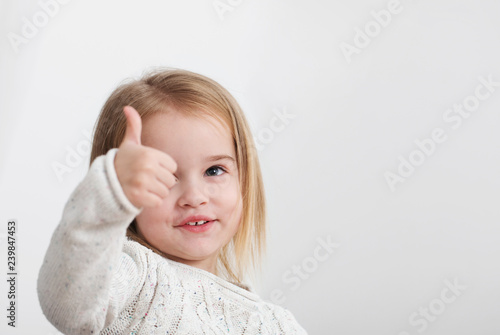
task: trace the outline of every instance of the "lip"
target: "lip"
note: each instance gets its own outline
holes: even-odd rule
[[[206,221],[214,221],[214,219],[204,215],[193,215],[195,216],[190,216],[186,218],[178,225],[175,227],[182,227],[188,223],[189,222]],[[211,223],[209,222],[206,224]]]

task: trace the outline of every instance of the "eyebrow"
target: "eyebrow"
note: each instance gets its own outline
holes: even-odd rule
[[[236,161],[232,156],[221,154],[223,155],[217,155],[205,157],[205,161],[212,162],[222,160],[229,160],[233,163],[236,163]]]

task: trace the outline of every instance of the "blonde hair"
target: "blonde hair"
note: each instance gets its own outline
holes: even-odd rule
[[[135,108],[143,120],[156,113],[162,112],[167,106],[171,106],[185,114],[191,116],[217,120],[226,125],[233,139],[236,155],[243,206],[241,220],[237,231],[229,243],[221,249],[217,258],[216,274],[240,285],[246,275],[255,276],[256,269],[260,269],[261,262],[266,250],[266,211],[264,187],[259,162],[250,128],[240,106],[231,94],[217,82],[202,75],[185,70],[173,68],[157,68],[145,73],[140,79],[124,83],[115,89],[105,103],[95,124],[90,163],[99,156],[107,153],[110,149],[119,147],[125,134],[126,122],[122,107],[129,105]],[[135,218],[127,229],[127,236],[157,253],[165,257],[167,256],[138,235]]]

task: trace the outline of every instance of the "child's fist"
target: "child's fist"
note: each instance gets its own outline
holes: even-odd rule
[[[167,197],[171,187],[175,185],[176,179],[173,174],[177,168],[176,162],[167,154],[159,150],[149,147],[141,145],[141,140],[142,122],[139,114],[132,106],[125,106],[124,110],[127,120],[127,126],[125,134],[116,154],[114,163],[117,176],[120,183],[125,194],[131,203],[137,208],[148,207],[154,207],[160,205],[163,199]]]

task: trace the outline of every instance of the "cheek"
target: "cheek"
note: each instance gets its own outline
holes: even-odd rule
[[[207,179],[204,188],[205,194],[212,197],[217,198],[223,197],[230,196],[233,191],[234,187],[234,182],[232,177],[226,174],[224,175]]]
[[[234,178],[229,178],[226,180],[221,180],[219,184],[213,185],[213,184],[208,186],[212,191],[210,195],[211,200],[214,205],[222,211],[218,214],[224,215],[227,221],[235,224],[239,222],[241,214],[242,208],[241,199],[241,195],[238,181]]]
[[[155,223],[164,221],[168,218],[164,214],[169,212],[164,209],[164,206],[158,206],[160,207],[150,208],[144,208],[138,216],[137,214],[136,220],[139,226],[143,228],[146,223],[150,226]]]
[[[236,214],[236,220],[237,218],[236,226],[238,227],[241,222],[240,223],[242,216],[242,202],[240,201],[237,205]]]
[[[240,223],[242,216],[242,211],[243,207],[242,200],[241,196],[238,191],[233,193],[233,198],[229,201],[227,202],[231,204],[231,206],[232,207],[228,208],[228,212],[230,213],[232,225],[233,225],[235,230],[237,229]]]
[[[150,215],[146,208],[142,210],[140,214],[136,216],[137,227],[139,231],[143,234],[144,234],[146,228],[146,231],[149,226],[145,223],[150,222]]]
[[[156,216],[156,215],[155,211],[150,209],[151,208],[144,208],[139,215],[137,215],[136,219],[139,224],[143,224],[141,223],[152,221],[150,220]]]
[[[231,208],[235,208],[240,200],[241,196],[239,188],[238,182],[234,180],[229,180],[221,182],[218,186],[217,184],[213,193],[213,199],[215,200],[219,199],[219,203],[224,203],[226,207]]]

